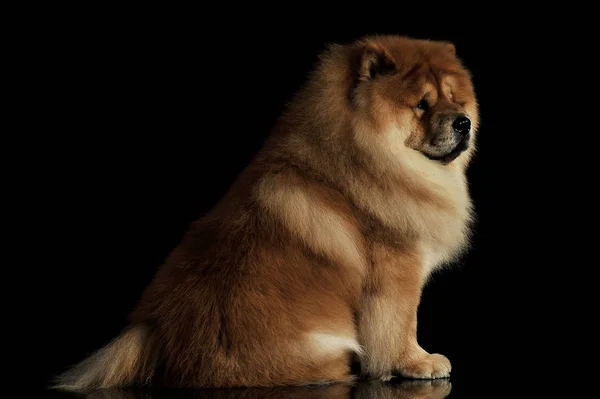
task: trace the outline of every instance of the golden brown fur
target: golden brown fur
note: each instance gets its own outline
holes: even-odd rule
[[[416,343],[416,313],[423,285],[433,269],[459,255],[468,245],[471,206],[464,172],[474,151],[474,137],[478,122],[477,105],[469,74],[456,57],[453,44],[391,36],[367,37],[352,44],[329,46],[303,90],[294,98],[263,148],[211,212],[196,222],[159,270],[132,313],[130,328],[108,349],[57,380],[57,387],[74,390],[151,383],[185,387],[215,387],[297,385],[351,380],[349,359],[354,352],[360,359],[364,374],[386,380],[393,372],[416,378],[446,377],[451,365],[443,355],[429,354]],[[451,155],[460,138],[450,126],[456,115],[467,115],[471,122],[466,151]]]

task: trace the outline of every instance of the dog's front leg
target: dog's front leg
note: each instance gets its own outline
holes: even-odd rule
[[[445,356],[438,354],[430,354],[420,347],[417,341],[417,312],[425,279],[425,269],[417,252],[412,253],[398,250],[382,245],[375,245],[373,249],[373,264],[358,317],[359,340],[365,351],[361,359],[362,373],[374,378],[389,379],[396,372],[408,378],[428,379],[448,377],[451,370],[451,364]]]

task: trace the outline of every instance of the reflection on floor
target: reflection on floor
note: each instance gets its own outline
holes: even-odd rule
[[[350,385],[309,386],[301,387],[267,388],[214,389],[192,390],[164,390],[142,391],[112,389],[106,390],[99,390],[87,395],[78,396],[74,395],[68,395],[59,397],[79,397],[89,399],[207,399],[287,399],[351,399],[437,399],[446,398],[451,392],[451,382],[447,379],[429,381],[411,380],[393,380],[388,382],[374,381],[363,381]]]

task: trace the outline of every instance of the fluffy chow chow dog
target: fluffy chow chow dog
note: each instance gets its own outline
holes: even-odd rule
[[[473,153],[478,122],[478,108],[470,73],[458,58],[453,43],[388,35],[371,36],[343,45],[331,45],[324,51],[304,87],[292,99],[260,151],[211,211],[191,225],[189,231],[164,262],[130,314],[130,324],[114,340],[57,378],[54,388],[76,390],[159,384],[174,387],[214,387],[299,385],[352,380],[351,359],[359,359],[361,373],[369,378],[387,380],[394,374],[417,379],[436,379],[450,376],[451,362],[441,354],[430,354],[417,343],[417,312],[423,287],[432,271],[460,256],[468,248],[470,223],[473,214],[465,173]]]

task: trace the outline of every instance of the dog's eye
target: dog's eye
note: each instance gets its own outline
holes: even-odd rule
[[[419,101],[419,102],[416,107],[418,109],[425,111],[428,109],[428,105],[427,101],[423,99],[424,100]]]

